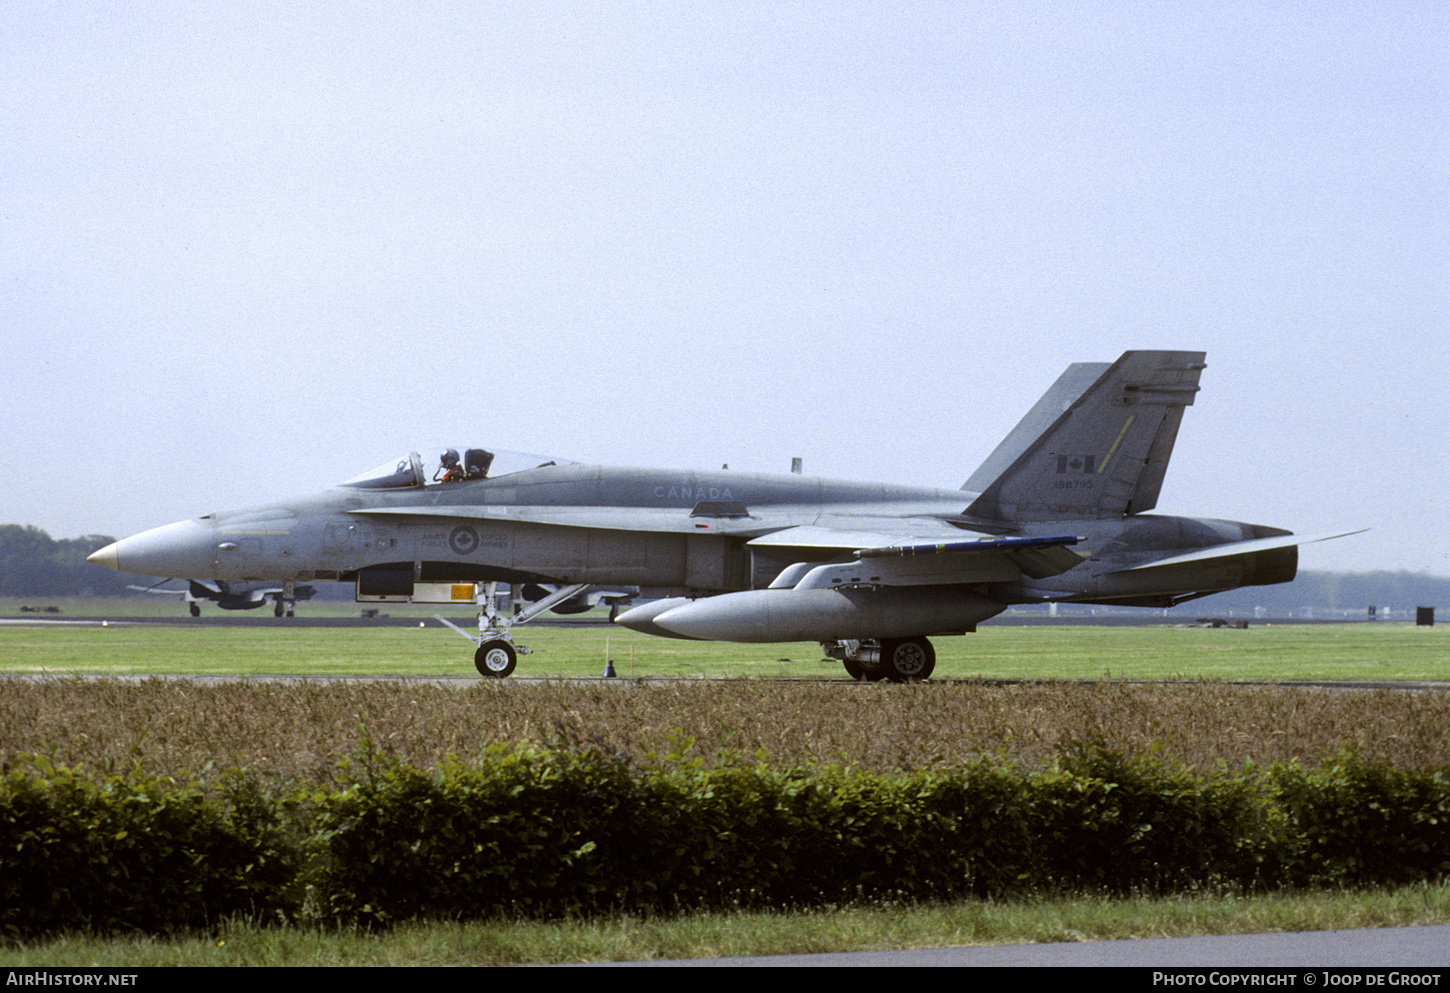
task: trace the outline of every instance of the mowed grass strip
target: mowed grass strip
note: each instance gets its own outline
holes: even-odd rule
[[[973,635],[935,638],[938,679],[1137,679],[1450,681],[1450,629],[1399,623],[1264,626],[1244,630],[1162,626],[1130,627],[985,625]],[[195,625],[22,626],[0,628],[0,673],[155,675],[252,675],[473,677],[472,645],[432,619],[419,619],[417,626],[291,627],[273,624]],[[748,645],[653,638],[608,625],[518,627],[515,637],[534,652],[521,657],[516,677],[594,677],[611,658],[620,677],[782,677],[846,679],[840,663],[824,659],[816,643]]]
[[[853,907],[810,913],[740,912],[642,918],[626,916],[553,922],[519,921],[408,923],[384,932],[266,927],[223,922],[213,933],[162,939],[142,936],[110,939],[70,936],[15,945],[4,950],[10,967],[133,966],[438,966],[552,964],[818,953],[883,949],[975,946],[1428,925],[1450,922],[1450,888],[1442,884],[1366,892],[1268,894],[1255,896],[1104,900],[1092,897],[1002,902],[976,901],[930,906]]]

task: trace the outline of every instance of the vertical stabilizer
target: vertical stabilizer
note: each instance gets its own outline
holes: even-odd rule
[[[961,488],[966,491],[979,494],[1008,469],[1038,437],[1042,435],[1103,373],[1111,367],[1111,363],[1072,363],[971,476]]]
[[[1129,351],[1109,367],[1003,470],[965,511],[969,517],[1010,522],[1109,519],[1152,509],[1156,504],[1184,408],[1192,404],[1206,356],[1203,352]],[[1044,418],[1039,410],[1052,394],[1051,389],[1022,422]],[[971,480],[976,482],[996,457],[996,451]],[[1072,367],[1054,386],[1054,391],[1072,375]],[[997,451],[1012,443],[1015,430]]]

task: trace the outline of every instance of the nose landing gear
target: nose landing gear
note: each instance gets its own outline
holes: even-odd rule
[[[527,647],[514,643],[511,630],[514,625],[525,623],[542,613],[590,588],[592,584],[577,584],[565,586],[509,618],[497,608],[497,582],[482,584],[482,592],[476,586],[476,600],[479,610],[479,633],[475,637],[440,615],[435,618],[475,645],[474,665],[482,676],[489,678],[506,678],[516,669],[518,655],[531,653]]]

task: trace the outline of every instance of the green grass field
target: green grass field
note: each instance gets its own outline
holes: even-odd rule
[[[976,634],[933,639],[939,655],[935,678],[1193,680],[1450,680],[1450,629],[1401,623],[1262,626],[1241,630],[1193,627],[983,626]],[[419,618],[417,627],[289,627],[240,621],[237,625],[129,625],[120,614],[112,624],[8,626],[0,628],[0,673],[22,674],[400,676],[429,677],[474,676],[471,644],[430,618]],[[521,658],[515,678],[600,676],[609,657],[621,677],[753,677],[846,678],[839,662],[823,660],[815,643],[752,645],[666,640],[598,624],[516,628],[516,638],[534,652]]]

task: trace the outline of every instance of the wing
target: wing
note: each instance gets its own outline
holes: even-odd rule
[[[944,521],[928,519],[844,519],[788,528],[752,539],[746,546],[785,562],[793,552],[813,556],[783,568],[768,588],[727,593],[691,601],[672,599],[620,616],[618,622],[636,630],[672,637],[752,642],[899,638],[934,632],[961,632],[1002,611],[1007,605],[969,587],[973,584],[1016,581],[1025,576],[1051,576],[1075,566],[1085,558],[1069,548],[1082,540],[1074,535],[1022,538],[976,538]],[[832,561],[822,563],[823,554],[833,553]]]
[[[790,528],[747,541],[749,547],[786,551],[812,549],[816,561],[800,561],[782,571],[770,587],[806,589],[842,586],[907,586],[1010,582],[1026,577],[1041,578],[1065,572],[1086,558],[1070,548],[1082,539],[1074,535],[1041,537],[973,538],[944,522],[928,519],[876,521],[876,528],[848,527],[813,525]],[[834,550],[853,559],[819,564],[821,550]]]

